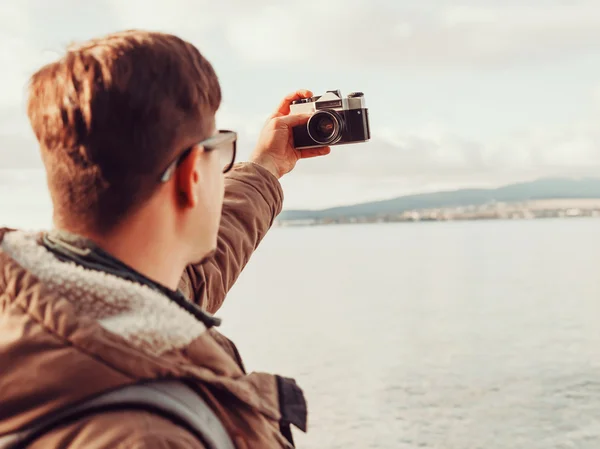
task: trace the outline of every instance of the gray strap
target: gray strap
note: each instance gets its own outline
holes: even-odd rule
[[[222,423],[210,408],[196,392],[182,382],[174,381],[157,381],[144,384],[134,384],[103,394],[92,399],[44,417],[29,427],[18,432],[0,437],[0,449],[12,449],[23,448],[44,433],[61,424],[65,421],[72,420],[90,413],[99,412],[111,409],[116,410],[136,408],[160,414],[181,424],[197,436],[208,449],[236,449]]]

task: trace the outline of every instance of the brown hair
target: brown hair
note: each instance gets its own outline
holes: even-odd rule
[[[42,68],[31,77],[27,110],[31,125],[40,145],[57,224],[74,229],[89,229],[103,233],[109,231],[140,204],[151,196],[157,186],[160,172],[179,149],[174,147],[176,136],[186,129],[202,129],[213,117],[221,102],[221,92],[218,79],[211,65],[194,46],[173,35],[133,30],[116,33],[71,47],[61,59]]]

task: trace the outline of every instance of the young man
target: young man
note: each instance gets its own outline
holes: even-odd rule
[[[215,128],[215,114],[222,98],[219,83],[211,65],[194,46],[172,35],[128,30],[72,47],[60,60],[44,67],[32,76],[27,113],[41,149],[53,206],[54,231],[34,233],[3,229],[0,235],[0,437],[25,429],[43,418],[96,395],[144,380],[185,379],[216,415],[238,448],[288,448],[290,422],[301,428],[306,426],[306,407],[300,390],[290,379],[262,373],[247,374],[233,344],[213,329],[218,322],[213,316],[283,205],[279,178],[293,169],[298,159],[328,154],[329,148],[299,152],[292,147],[291,127],[306,122],[308,116],[289,116],[291,100],[313,95],[301,90],[285,98],[267,122],[249,163],[235,164],[236,133]],[[40,435],[29,448],[107,449],[205,448],[193,434],[169,420],[145,410],[108,410],[76,418]]]

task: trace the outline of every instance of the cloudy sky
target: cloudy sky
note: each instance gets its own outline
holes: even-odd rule
[[[282,181],[286,192],[286,208],[315,208],[390,197],[411,192],[476,185],[494,185],[552,175],[600,175],[600,3],[596,0],[473,0],[455,1],[433,0],[277,0],[171,0],[167,2],[104,0],[0,0],[0,186],[1,221],[27,197],[48,211],[38,153],[24,114],[24,94],[28,76],[40,65],[59,56],[67,44],[120,29],[141,28],[172,32],[196,44],[215,66],[224,88],[224,103],[218,115],[219,126],[238,129],[241,137],[241,158],[248,157],[264,119],[282,96],[294,89],[364,91],[370,111],[373,141],[361,145],[336,147],[329,157],[304,162]]]

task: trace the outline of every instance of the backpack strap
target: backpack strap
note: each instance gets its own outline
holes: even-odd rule
[[[128,385],[117,390],[113,390],[59,411],[50,413],[28,427],[17,432],[0,437],[0,449],[16,449],[25,447],[43,434],[67,422],[76,420],[90,414],[98,413],[107,411],[129,409],[139,409],[161,415],[181,425],[191,432],[209,449],[235,449],[233,442],[223,425],[212,410],[193,389],[179,381],[166,381],[162,380],[139,384]]]

